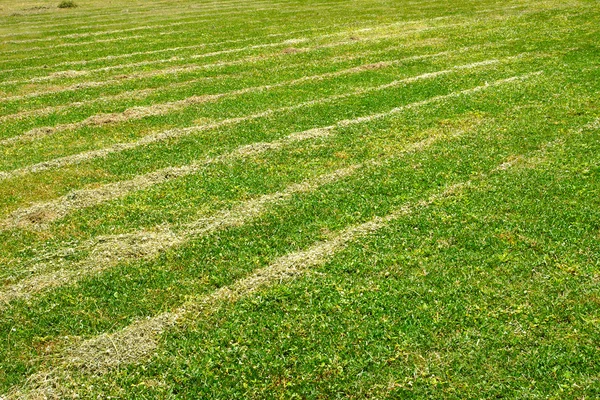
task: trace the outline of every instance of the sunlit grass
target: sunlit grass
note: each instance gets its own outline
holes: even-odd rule
[[[0,311],[0,398],[505,398],[594,398],[600,396],[599,361],[600,178],[598,4],[588,1],[360,1],[197,2],[80,0],[76,7],[59,8],[57,2],[13,2],[0,5]]]

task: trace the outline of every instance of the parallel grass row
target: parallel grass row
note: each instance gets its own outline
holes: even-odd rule
[[[27,2],[0,5],[0,314],[0,398],[118,397],[123,398],[339,398],[594,397],[600,395],[598,342],[600,129],[600,51],[597,40],[600,9],[595,1],[403,1],[315,1],[111,2],[83,0],[71,11]]]

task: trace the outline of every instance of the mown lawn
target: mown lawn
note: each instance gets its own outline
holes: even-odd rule
[[[0,1],[0,398],[285,398],[545,398],[600,398],[600,4],[595,0],[454,0],[341,0],[75,1],[76,7],[58,8],[60,1]]]

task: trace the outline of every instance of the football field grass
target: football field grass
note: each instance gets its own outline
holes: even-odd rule
[[[0,1],[0,399],[89,398],[325,399],[441,398],[590,399],[600,397],[600,2],[596,0],[271,0],[113,0],[75,0],[75,7],[58,8],[59,0]]]

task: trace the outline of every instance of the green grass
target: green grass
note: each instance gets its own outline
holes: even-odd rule
[[[541,398],[595,398],[600,396],[600,245],[600,49],[597,41],[600,10],[596,1],[353,1],[286,0],[277,2],[222,0],[212,3],[81,0],[70,10],[59,10],[54,2],[0,2],[0,394],[0,398]],[[219,95],[204,101],[189,101],[203,95]],[[114,121],[92,123],[111,114]]]

